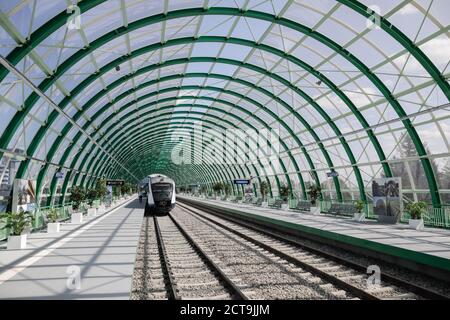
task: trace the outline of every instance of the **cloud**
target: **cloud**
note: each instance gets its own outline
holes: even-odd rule
[[[443,64],[448,64],[450,57],[450,40],[446,37],[439,37],[431,40],[422,45],[421,48],[428,56],[434,63]]]
[[[419,12],[413,5],[409,4],[407,4],[398,11],[398,14],[402,15],[406,15],[417,14]]]

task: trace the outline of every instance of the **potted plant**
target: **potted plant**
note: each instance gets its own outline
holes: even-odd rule
[[[82,212],[78,211],[82,202],[86,199],[86,191],[82,188],[78,186],[73,186],[71,189],[71,194],[70,198],[72,202],[74,212],[71,215],[71,223],[77,224],[81,224],[83,220],[83,216]]]
[[[59,218],[57,209],[53,208],[47,212],[46,216],[49,222],[48,224],[47,222],[47,233],[51,234],[52,233],[58,233],[60,230],[60,222],[58,222],[58,218]]]
[[[267,182],[268,181],[262,181],[260,185],[260,194],[261,192],[263,202],[262,203],[262,207],[267,207],[268,205],[268,204],[266,200],[266,196],[269,190],[269,186]]]
[[[405,209],[410,215],[409,224],[410,228],[418,230],[420,230],[424,229],[424,222],[422,216],[424,214],[425,214],[428,206],[427,206],[426,202],[422,201],[418,201],[420,202],[412,202],[407,204]]]
[[[363,213],[363,211],[365,204],[362,200],[359,200],[354,203],[354,204],[356,211],[354,214],[354,220],[357,221],[363,221],[365,217],[365,213]]]
[[[212,187],[215,194],[215,196],[216,196],[221,193],[221,192],[224,188],[224,186],[222,182],[218,182],[214,184],[213,187]]]
[[[21,211],[19,212],[12,212],[0,214],[0,219],[6,219],[6,224],[2,229],[6,228],[10,229],[10,234],[7,241],[7,250],[13,250],[22,249],[26,248],[27,234],[22,234],[24,230],[28,227],[30,227],[34,219],[32,214],[27,211]]]
[[[288,208],[287,202],[290,195],[290,190],[288,186],[283,184],[283,185],[280,186],[280,191],[279,191],[281,199],[282,199],[283,203],[281,206],[282,209],[285,210]]]
[[[71,200],[73,208],[76,212],[79,209],[80,205],[86,198],[86,193],[84,189],[78,186],[73,186],[71,189],[70,202]]]
[[[228,184],[224,184],[224,191],[225,195],[223,200],[225,200],[229,197],[231,193],[231,189],[232,189],[230,184],[226,183]]]
[[[200,193],[202,198],[206,198],[207,188],[207,186],[206,185],[202,185],[200,188]]]
[[[317,206],[317,199],[319,198],[321,190],[321,187],[316,185],[312,185],[309,187],[308,196],[309,194],[311,204],[310,211],[313,214],[319,214],[320,212],[320,206]]]

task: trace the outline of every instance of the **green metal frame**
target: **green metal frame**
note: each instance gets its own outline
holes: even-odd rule
[[[394,108],[398,115],[402,117],[406,115],[400,105],[380,80],[359,60],[332,40],[317,32],[312,30],[307,27],[287,19],[274,16],[266,13],[254,11],[247,11],[231,8],[194,8],[174,11],[142,19],[131,23],[126,27],[119,28],[119,32],[111,32],[104,36],[114,37],[114,33],[118,36],[159,20],[163,21],[176,18],[200,15],[223,15],[244,16],[280,24],[303,33],[319,41],[333,49],[347,60],[352,63],[374,83]],[[427,57],[399,30],[385,19],[381,17],[381,25],[384,30],[407,49],[431,75],[449,100],[450,96],[449,85],[442,75]],[[29,40],[21,47],[16,48],[7,58],[11,63],[16,64],[35,47],[61,26],[67,20],[68,12],[62,12],[32,34]],[[425,157],[426,151],[415,129],[409,119],[402,122],[414,143],[421,160],[428,182],[434,206],[439,208],[440,200],[436,182],[429,159]],[[7,145],[21,122],[16,120],[28,112],[25,102],[25,108],[16,114],[5,132],[0,141],[0,146]],[[357,1],[345,0],[340,0],[340,2],[364,16],[370,16],[368,8]],[[79,4],[81,12],[85,12],[104,1],[91,1],[87,0]],[[0,71],[0,80],[4,79],[8,72],[2,67]],[[101,46],[101,40],[94,44]]]

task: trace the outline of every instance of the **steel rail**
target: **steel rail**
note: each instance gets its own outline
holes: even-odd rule
[[[186,231],[170,213],[169,215],[170,218],[175,225],[182,234],[200,256],[208,267],[217,275],[218,275],[220,279],[226,286],[234,298],[241,300],[247,300],[249,299],[234,283],[226,274],[206,253],[200,246]]]
[[[342,289],[356,297],[366,300],[380,300],[379,298],[364,290],[344,281],[309,264],[304,262],[293,256],[279,250],[256,239],[234,229],[194,211],[183,205],[180,206],[184,209],[189,212],[194,216],[198,216],[221,228],[230,232],[247,241],[252,243],[261,248],[303,269]],[[206,209],[200,209],[204,211]]]
[[[323,250],[318,249],[306,244],[262,227],[229,216],[216,210],[207,207],[200,204],[194,203],[187,200],[182,201],[188,202],[190,206],[203,210],[207,210],[211,214],[244,227],[286,243],[300,248],[323,257],[365,273],[367,269],[367,267],[350,260],[338,256]],[[450,298],[433,290],[412,283],[387,273],[383,273],[383,277],[387,282],[400,287],[416,294],[424,298],[439,300],[449,300]],[[178,204],[182,207],[180,199],[177,199]]]
[[[158,245],[158,249],[162,261],[161,262],[162,269],[166,276],[166,288],[169,295],[169,299],[176,300],[182,300],[178,293],[178,289],[173,275],[172,269],[167,253],[164,243],[159,225],[156,216],[153,217],[154,222],[156,235]]]

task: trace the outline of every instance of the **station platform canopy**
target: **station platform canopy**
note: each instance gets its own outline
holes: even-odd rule
[[[211,185],[217,182],[231,183],[236,179],[251,179],[256,184],[267,182],[274,196],[285,186],[297,197],[306,199],[309,185],[321,185],[324,199],[370,201],[372,179],[383,177],[401,177],[404,200],[425,200],[437,208],[450,202],[450,97],[449,74],[450,52],[450,2],[446,0],[398,0],[392,1],[354,0],[92,0],[9,0],[0,2],[0,159],[0,177],[3,200],[8,199],[14,179],[36,180],[36,197],[41,205],[65,203],[73,185],[92,186],[100,179],[123,179],[136,184],[149,174],[160,173],[172,177],[178,185]],[[268,130],[279,142],[276,149],[271,143],[254,142],[255,135],[239,136],[240,131],[261,133]],[[266,160],[271,157],[277,161],[276,167]],[[187,147],[200,141],[200,149]]]

